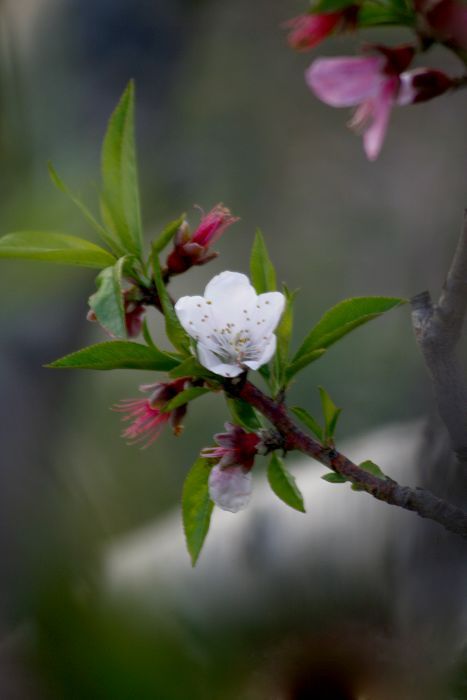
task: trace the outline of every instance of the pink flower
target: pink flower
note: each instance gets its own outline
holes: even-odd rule
[[[174,248],[167,258],[167,267],[170,274],[180,274],[194,265],[202,265],[216,257],[217,253],[210,251],[209,247],[215,243],[229,226],[238,221],[238,217],[232,216],[229,209],[218,203],[208,214],[203,216],[199,225],[195,232],[191,234],[185,221],[182,225],[176,235]]]
[[[130,444],[143,443],[143,447],[147,447],[155,441],[166,424],[170,421],[175,435],[179,435],[182,430],[181,422],[187,410],[187,404],[178,407],[172,411],[163,411],[168,402],[184,390],[189,382],[189,378],[181,378],[172,382],[166,383],[158,383],[140,386],[140,390],[144,392],[151,392],[149,398],[137,399],[124,399],[114,406],[114,410],[125,414],[122,421],[132,421],[130,425],[123,431],[122,436],[128,440]]]
[[[306,73],[306,82],[320,100],[333,107],[358,107],[349,126],[363,131],[364,149],[369,160],[375,160],[381,150],[388,124],[391,111],[396,102],[401,82],[399,75],[409,66],[414,54],[414,48],[407,46],[403,46],[391,49],[380,46],[374,46],[380,55],[364,57],[321,58],[314,61]]]
[[[355,26],[358,9],[354,4],[340,11],[315,14],[309,13],[295,17],[283,24],[284,28],[289,29],[288,40],[289,46],[294,49],[302,51],[311,49],[335,31],[342,31],[347,28]]]
[[[219,447],[204,448],[200,454],[206,458],[219,460],[211,471],[209,479],[209,491],[212,499],[221,509],[236,512],[246,507],[250,499],[252,487],[251,473],[250,472],[261,441],[259,436],[255,433],[249,433],[241,427],[227,422],[225,426],[227,432],[216,434],[214,438]]]

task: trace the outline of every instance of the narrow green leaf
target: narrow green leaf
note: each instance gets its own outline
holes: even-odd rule
[[[135,142],[134,135],[134,83],[130,81],[110,119],[102,148],[103,208],[104,219],[110,225],[111,229],[122,245],[126,252],[134,254],[141,258],[143,245]]]
[[[404,299],[388,297],[357,297],[342,301],[325,313],[321,319],[306,337],[293,359],[293,363],[318,349],[325,349],[359,326],[404,303]]]
[[[165,353],[138,343],[117,340],[109,341],[90,346],[67,355],[45,366],[55,368],[90,369],[99,370],[130,369],[168,371],[176,365],[176,360]]]
[[[320,477],[322,479],[330,483],[342,484],[347,482],[347,479],[341,475],[335,472],[330,472]]]
[[[185,480],[182,496],[182,511],[183,523],[187,547],[194,567],[199,556],[209,529],[212,512],[214,505],[209,495],[208,481],[212,463],[200,457],[192,466]]]
[[[188,336],[178,320],[171,300],[163,281],[159,260],[157,253],[153,250],[152,257],[154,279],[164,315],[165,319],[166,332],[169,339],[177,350],[183,354],[188,355],[190,351],[190,341]]]
[[[182,214],[179,218],[173,221],[168,224],[160,235],[152,244],[152,248],[154,253],[158,254],[169,244],[185,221],[185,214]]]
[[[23,231],[8,234],[0,238],[0,258],[14,258],[43,261],[94,268],[103,268],[114,263],[116,259],[111,253],[96,245],[84,239],[69,235],[51,232]]]
[[[305,409],[298,407],[292,407],[291,410],[304,425],[321,441],[323,441],[323,430],[317,421]]]
[[[256,292],[259,294],[276,290],[276,275],[274,267],[269,257],[263,235],[260,230],[257,230],[251,253],[250,264],[251,279]]]
[[[303,497],[297,486],[294,478],[290,472],[286,469],[282,461],[274,452],[269,463],[267,475],[270,486],[276,495],[285,503],[296,510],[305,513],[305,509]]]
[[[337,424],[338,419],[342,409],[336,407],[331,398],[324,388],[319,387],[320,397],[321,397],[322,409],[325,422],[325,433],[324,437],[325,443],[333,438]]]
[[[396,7],[390,7],[382,5],[377,2],[368,2],[363,4],[358,15],[357,23],[360,28],[385,25],[391,25],[414,26],[416,21],[416,13],[411,9]]]
[[[181,392],[175,397],[170,401],[167,404],[164,409],[165,412],[171,411],[181,406],[194,400],[199,397],[211,392],[210,389],[202,387],[193,387],[185,390]]]
[[[90,211],[84,204],[69,188],[61,179],[50,161],[49,161],[48,166],[49,175],[52,181],[59,191],[66,195],[75,205],[81,212],[86,220],[108,246],[119,256],[123,255],[125,251],[121,247],[110,232],[105,229],[96,219]]]
[[[249,431],[256,431],[262,428],[261,422],[255,410],[252,406],[241,399],[225,398],[234,423],[239,425]]]
[[[295,360],[285,368],[285,380],[288,384],[296,374],[307,366],[321,357],[325,354],[326,350],[321,348],[322,349],[317,349],[300,357],[296,360]]]
[[[313,4],[312,11],[313,15],[315,13],[321,14],[322,13],[335,12],[341,10],[354,4],[353,0],[319,0]]]
[[[100,324],[113,336],[119,338],[126,338],[127,334],[122,287],[122,269],[125,263],[125,258],[120,258],[116,264],[101,271],[96,279],[97,290],[89,299],[89,306],[94,312]]]
[[[218,381],[219,378],[208,370],[201,366],[197,359],[193,357],[189,357],[181,362],[177,367],[170,372],[170,376],[175,379],[183,377],[204,378],[209,379],[212,381]]]
[[[278,386],[281,387],[285,384],[285,374],[288,360],[289,346],[293,328],[293,303],[297,292],[292,292],[283,284],[283,291],[286,301],[285,308],[278,327],[276,330],[277,342],[277,350],[275,355],[274,368],[276,381]]]

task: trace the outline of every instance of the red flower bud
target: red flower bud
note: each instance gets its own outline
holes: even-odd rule
[[[400,86],[397,101],[399,105],[406,105],[430,100],[444,93],[453,86],[453,80],[443,72],[434,69],[424,68],[420,68],[402,73],[400,77]]]
[[[343,9],[334,12],[318,13],[314,14],[310,13],[295,17],[284,23],[284,28],[289,29],[288,40],[289,46],[295,50],[304,51],[311,49],[333,33],[342,32],[347,29],[351,29],[355,28],[359,7],[356,5],[351,5]]]

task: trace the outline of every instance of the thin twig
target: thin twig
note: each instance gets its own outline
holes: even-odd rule
[[[270,422],[281,436],[279,447],[286,450],[298,450],[328,467],[379,500],[415,512],[422,517],[439,523],[446,529],[467,539],[467,512],[423,489],[401,486],[391,478],[381,478],[372,474],[361,468],[335,449],[324,446],[300,430],[290,417],[283,403],[278,403],[266,395],[254,385],[247,381],[236,384],[232,383],[225,388],[232,395],[242,399],[262,413]]]
[[[433,306],[429,292],[422,292],[411,299],[413,328],[426,365],[432,379],[435,396],[440,414],[449,433],[454,452],[461,461],[467,462],[467,386],[463,369],[455,352],[462,330],[462,326],[467,309],[467,214],[464,212],[464,224],[457,248],[438,303]]]

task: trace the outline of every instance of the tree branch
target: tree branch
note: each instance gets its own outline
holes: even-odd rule
[[[333,470],[377,499],[402,508],[416,512],[422,517],[437,522],[446,529],[467,539],[467,512],[423,489],[401,486],[390,478],[380,478],[364,470],[333,448],[325,447],[299,429],[289,416],[283,403],[279,403],[267,396],[249,381],[236,383],[232,382],[225,387],[229,394],[242,399],[255,408],[268,419],[281,436],[281,440],[277,447],[287,450],[298,450]]]
[[[411,301],[412,309],[412,323],[416,338],[432,380],[436,400],[441,417],[449,433],[454,452],[462,462],[467,462],[467,387],[463,370],[456,354],[455,349],[461,335],[463,322],[467,309],[467,213],[464,213],[464,224],[457,248],[438,303],[433,305],[428,291],[415,296]]]

